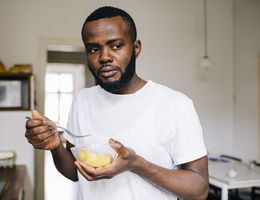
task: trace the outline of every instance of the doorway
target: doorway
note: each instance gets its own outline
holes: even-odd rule
[[[66,127],[68,117],[70,108],[73,98],[78,91],[85,87],[94,85],[93,81],[87,79],[89,72],[86,67],[86,63],[85,52],[80,49],[79,50],[74,47],[58,45],[54,46],[53,45],[48,47],[47,56],[47,60],[45,78],[45,88],[44,115],[53,121],[58,125]],[[68,200],[75,199],[76,191],[75,183],[66,178],[57,171],[54,164],[51,153],[50,151],[44,151],[44,199],[47,200],[59,199]],[[59,131],[63,144],[67,143],[62,135],[62,131]]]
[[[46,71],[45,80],[45,108],[44,115],[53,121],[58,125],[66,127],[67,119],[69,114],[69,110],[74,96],[79,89],[85,87],[85,66],[81,64],[72,64],[62,63],[56,64],[52,63],[48,63]],[[52,156],[50,151],[45,151],[44,160],[44,192],[45,200],[61,199],[66,200],[70,200],[75,198],[75,183],[69,180],[60,174],[55,167]],[[62,136],[63,132],[59,131],[60,136],[64,145],[66,142]]]

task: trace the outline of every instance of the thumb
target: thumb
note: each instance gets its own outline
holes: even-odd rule
[[[32,118],[36,120],[44,120],[44,117],[36,110],[32,110]]]
[[[123,153],[125,149],[124,145],[123,145],[119,142],[111,138],[110,137],[109,142],[110,146],[119,154],[123,154]]]
[[[56,124],[53,122],[47,118],[43,116],[36,110],[32,110],[32,118],[36,120],[39,120],[43,121],[43,124]]]

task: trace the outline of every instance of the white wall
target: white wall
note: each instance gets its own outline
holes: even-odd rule
[[[258,104],[259,102],[258,97],[259,93],[258,82],[259,77],[258,64],[258,56],[260,52],[260,0],[235,0],[234,14],[235,14],[235,65],[235,92],[236,96],[235,113],[235,119],[234,128],[236,136],[234,142],[234,150],[236,154],[244,158],[253,159],[257,158],[260,159],[259,146],[259,116]]]
[[[179,0],[165,0],[161,1],[153,0],[135,1],[110,1],[112,5],[118,6],[130,12],[137,24],[139,36],[143,44],[143,51],[138,63],[138,73],[147,79],[152,79],[184,92],[194,100],[204,128],[207,145],[210,151],[218,151],[218,142],[222,143],[222,150],[231,152],[232,136],[232,118],[233,112],[232,108],[233,76],[233,54],[232,47],[233,25],[232,0],[208,0],[208,13],[209,53],[216,65],[204,79],[200,77],[198,65],[203,54],[203,1]],[[38,96],[39,98],[39,89],[43,88],[42,69],[38,68],[38,56],[37,51],[39,38],[43,37],[54,38],[80,38],[80,29],[85,18],[93,9],[107,1],[77,1],[77,3],[69,1],[39,1],[28,0],[24,1],[5,1],[1,3],[0,14],[1,26],[0,49],[0,54],[3,61],[8,67],[15,63],[32,63],[37,76]],[[224,135],[227,141],[221,140]]]
[[[16,155],[16,165],[26,165],[25,184],[25,194],[26,200],[33,200],[34,173],[34,151],[32,146],[28,144],[27,140],[24,135],[25,133],[25,120],[26,122],[25,116],[30,116],[31,113],[28,111],[15,111],[11,112],[0,112],[0,128],[1,126],[0,135],[1,136],[0,143],[0,150],[8,150],[15,151]]]
[[[245,15],[233,15],[233,0],[208,0],[208,53],[216,65],[206,74],[202,74],[198,66],[203,54],[203,0],[144,0],[140,1],[136,0],[129,1],[123,0],[119,1],[93,0],[80,0],[76,1],[62,0],[51,1],[53,0],[38,1],[30,0],[19,1],[1,0],[0,5],[0,59],[9,67],[15,63],[32,63],[36,74],[37,100],[41,109],[43,102],[43,83],[44,69],[39,64],[43,58],[39,57],[39,42],[43,38],[55,38],[80,40],[80,32],[82,24],[85,18],[91,11],[99,6],[108,4],[120,7],[129,12],[135,20],[138,28],[138,38],[142,40],[143,50],[137,62],[137,72],[146,79],[151,79],[183,92],[194,100],[204,130],[205,142],[210,153],[217,153],[242,154],[242,156],[259,156],[255,151],[259,145],[257,141],[256,98],[256,67],[254,63],[248,73],[245,69],[245,64],[238,64],[243,61],[240,54],[249,62],[255,62],[249,52],[245,51],[242,43],[236,43],[238,39],[247,40],[247,32],[239,33],[233,31],[243,31],[249,13],[255,25],[260,18],[254,5],[258,1],[234,0],[236,7],[242,10],[246,9]],[[252,143],[242,150],[238,149],[245,139],[243,129],[251,133]],[[253,35],[247,44],[249,49],[251,44],[255,45],[254,51],[256,51],[258,29],[254,30],[249,37]],[[242,106],[247,106],[249,118],[247,124],[242,124],[244,112]],[[234,39],[236,46],[235,61],[238,68],[234,76]],[[250,102],[243,103],[244,94],[251,94]],[[237,103],[235,107],[233,103],[234,89],[237,95]],[[246,86],[241,92],[240,87],[246,82]],[[247,92],[252,84],[253,91]],[[250,14],[250,9],[253,9],[255,14]],[[234,117],[234,107],[237,110]],[[234,83],[239,86],[234,88]],[[235,133],[234,129],[234,118],[235,120]],[[236,26],[234,30],[234,19]]]
[[[233,24],[232,1],[222,0],[215,1],[211,0],[208,1],[208,51],[210,56],[214,61],[216,65],[203,77],[198,66],[203,53],[203,1],[192,1],[186,0],[180,1],[153,1],[149,9],[145,9],[145,3],[141,6],[147,11],[143,12],[134,12],[139,30],[139,35],[143,43],[143,52],[138,64],[138,71],[145,77],[165,84],[172,88],[182,91],[193,99],[202,123],[207,146],[209,151],[213,153],[232,153],[233,125],[233,105],[232,101],[233,91]]]

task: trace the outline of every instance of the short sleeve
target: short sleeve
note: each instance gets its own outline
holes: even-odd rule
[[[76,96],[73,101],[71,106],[68,118],[67,125],[67,129],[74,133],[76,135],[78,135],[80,132],[78,122],[79,122],[78,117],[79,119],[77,110],[78,104],[78,100],[77,96]],[[76,141],[75,138],[71,137],[67,132],[64,132],[64,137],[71,143],[75,145]]]
[[[193,104],[192,100],[186,98],[181,105],[176,116],[175,121],[173,124],[173,128],[174,136],[171,142],[171,155],[175,165],[183,164],[200,158],[206,155],[207,153],[204,142],[201,125]]]

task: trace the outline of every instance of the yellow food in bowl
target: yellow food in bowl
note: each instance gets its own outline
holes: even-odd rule
[[[83,162],[87,165],[95,168],[102,167],[104,167],[112,163],[112,156],[109,154],[92,153],[87,151],[88,150],[80,150],[79,155],[79,160]]]

